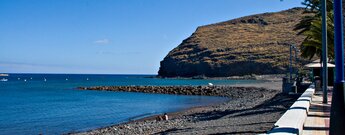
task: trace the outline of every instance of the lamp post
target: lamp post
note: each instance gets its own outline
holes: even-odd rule
[[[291,44],[290,45],[290,51],[289,49],[290,57],[289,62],[290,62],[289,66],[290,78],[289,82],[291,82],[292,78],[293,71],[294,69],[293,70],[292,60],[293,62],[292,56],[293,58],[292,53],[292,49],[294,49],[295,54],[294,58],[295,56],[295,69],[296,67],[294,74],[295,72],[295,78],[297,75],[297,66],[298,68],[297,63],[297,47],[295,45]]]
[[[289,75],[290,73],[289,83],[291,83],[292,77],[292,49],[293,45],[291,43],[290,46],[290,50],[289,48],[290,57],[289,62],[290,60],[289,68],[289,73],[290,71]]]
[[[344,51],[343,26],[342,5],[342,0],[334,0],[334,32],[335,36],[334,39],[335,43],[334,46],[336,70],[336,77],[334,85],[333,93],[332,98],[331,114],[330,123],[330,135],[341,135],[345,133],[345,116],[344,85],[345,84],[344,79]]]
[[[328,78],[327,57],[327,13],[326,0],[322,0],[322,72],[323,70],[322,79],[323,99],[323,103],[326,104],[328,103],[327,94]]]
[[[298,53],[299,51],[296,46],[292,47],[294,48],[295,54],[295,75],[297,78],[298,74]]]

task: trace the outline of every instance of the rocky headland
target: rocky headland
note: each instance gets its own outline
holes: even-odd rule
[[[289,56],[289,48],[291,44],[299,46],[305,37],[301,35],[297,35],[298,31],[294,31],[294,26],[305,16],[309,14],[303,14],[304,8],[295,8],[274,13],[267,13],[248,16],[235,19],[228,21],[198,27],[194,33],[175,48],[169,52],[165,58],[160,63],[160,68],[157,74],[162,77],[192,77],[196,76],[207,77],[218,77],[239,76],[255,74],[259,75],[264,74],[276,74],[285,73],[288,66]],[[310,61],[300,58],[298,64],[303,65]]]

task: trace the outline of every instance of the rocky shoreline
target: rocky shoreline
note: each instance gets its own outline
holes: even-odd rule
[[[108,91],[129,92],[139,92],[148,93],[165,94],[186,95],[193,95],[210,96],[214,96],[229,97],[233,98],[242,97],[244,96],[242,91],[251,90],[253,90],[257,88],[243,87],[222,86],[96,86],[94,87],[79,87],[76,89],[83,90],[91,90]],[[230,92],[227,90],[231,90],[233,89],[237,89]]]
[[[291,97],[280,93],[280,90],[276,90],[263,88],[253,87],[214,86],[99,86],[97,87],[79,87],[80,90],[122,91],[135,92],[157,93],[166,94],[197,95],[230,97],[232,100],[220,104],[203,107],[198,107],[179,112],[171,113],[168,114],[170,119],[167,121],[157,121],[154,116],[128,122],[98,129],[76,134],[85,134],[89,135],[102,134],[251,134],[264,133],[272,128],[274,124],[291,105],[296,100],[298,96]]]

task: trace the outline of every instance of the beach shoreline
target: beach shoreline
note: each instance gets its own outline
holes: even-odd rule
[[[285,76],[287,75],[283,74],[269,74],[257,75],[254,74],[250,75],[235,76],[219,77],[212,77],[202,76],[184,77],[179,76],[173,77],[169,77],[157,76],[159,75],[147,77],[148,78],[168,79],[183,79],[190,80],[188,79],[205,80],[239,80],[271,80],[275,80],[280,79]]]
[[[198,107],[193,107],[188,109],[170,113],[168,113],[169,119],[168,121],[156,121],[157,116],[161,114],[146,117],[122,123],[96,129],[85,132],[75,133],[76,134],[85,134],[89,135],[100,134],[217,134],[221,133],[240,134],[249,134],[264,133],[272,128],[274,124],[291,105],[296,100],[298,96],[290,96],[282,94],[278,86],[281,84],[281,81],[272,81],[259,84],[255,84],[239,86],[198,86],[193,88],[198,89],[205,89],[209,88],[213,90],[213,93],[208,93],[208,96],[221,96],[231,98],[231,100],[222,103]],[[152,93],[156,93],[158,92],[142,91],[141,92]],[[206,95],[201,93],[191,93],[197,95]],[[148,87],[154,91],[153,85]],[[97,89],[100,90],[111,90],[109,89]],[[129,92],[133,92],[132,88]],[[162,93],[166,95],[170,93]],[[187,91],[182,88],[185,92]]]

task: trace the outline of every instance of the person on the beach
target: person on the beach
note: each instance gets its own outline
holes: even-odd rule
[[[160,115],[156,117],[156,121],[158,121],[169,120],[167,113],[162,114],[164,115]]]
[[[164,113],[164,120],[169,120],[167,113]]]
[[[156,121],[162,121],[163,119],[164,118],[160,115],[156,117]]]

